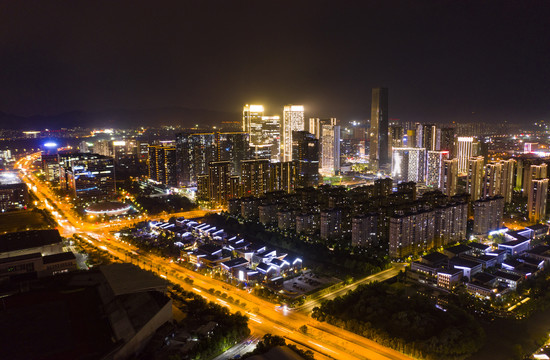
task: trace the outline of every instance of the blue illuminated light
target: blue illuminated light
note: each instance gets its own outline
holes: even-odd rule
[[[57,147],[57,144],[54,142],[48,142],[44,144],[44,146],[50,148]]]

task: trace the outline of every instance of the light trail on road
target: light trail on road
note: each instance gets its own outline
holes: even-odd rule
[[[260,337],[267,333],[282,336],[290,342],[313,351],[316,359],[369,360],[405,360],[409,357],[356,334],[328,324],[319,322],[311,318],[308,313],[320,301],[333,298],[355,288],[361,284],[373,281],[382,281],[397,274],[402,268],[401,264],[324,295],[318,299],[309,302],[293,311],[283,313],[276,311],[274,304],[234,287],[229,288],[226,283],[195,272],[163,258],[150,253],[142,253],[136,257],[136,247],[116,239],[108,233],[108,229],[84,223],[72,214],[73,208],[59,201],[49,188],[37,179],[27,170],[40,153],[20,160],[15,165],[24,171],[24,179],[36,188],[35,193],[39,200],[45,204],[47,200],[59,208],[58,221],[63,236],[71,236],[76,233],[84,235],[85,240],[95,247],[107,250],[112,255],[124,262],[129,257],[131,262],[146,270],[152,270],[170,282],[179,285],[187,291],[193,291],[207,300],[221,304],[234,312],[247,313],[244,309],[219,298],[207,291],[211,289],[227,294],[234,299],[247,304],[245,309],[254,309],[254,313],[248,313],[250,321],[249,326],[253,335]],[[306,325],[313,330],[303,333],[298,330],[302,325]],[[184,276],[194,279],[192,285],[184,281]],[[176,216],[185,216],[183,212]]]

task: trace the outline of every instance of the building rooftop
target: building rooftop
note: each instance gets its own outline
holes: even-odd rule
[[[480,272],[472,276],[472,281],[478,282],[484,284],[488,283],[494,280],[495,280],[495,276],[485,272]]]
[[[486,250],[491,246],[475,242],[472,242],[468,244],[468,246],[477,250],[485,251]]]
[[[550,251],[550,246],[546,245],[540,245],[538,246],[537,246],[528,251],[529,254],[540,255],[550,255],[550,254],[546,254]]]
[[[502,278],[514,281],[518,281],[522,279],[522,276],[521,276],[514,274],[509,273],[502,271],[497,271],[494,275],[498,278]]]
[[[548,231],[548,225],[542,224],[534,224],[536,225],[532,225],[525,227],[532,230],[536,232],[536,231],[540,231],[545,230],[543,231]]]
[[[38,253],[34,253],[16,256],[4,258],[0,259],[0,264],[13,262],[25,260],[33,259],[42,257],[41,253],[37,252]]]
[[[437,270],[438,274],[456,275],[461,274],[464,272],[460,269],[450,268],[442,268]]]
[[[481,266],[482,265],[478,262],[473,261],[457,257],[449,260],[450,265],[463,267],[472,268],[479,266]]]
[[[36,230],[16,232],[0,235],[0,253],[27,249],[49,245],[59,244],[63,241],[57,229],[49,229],[47,230]]]
[[[430,263],[432,263],[436,264],[442,262],[444,262],[448,260],[448,257],[445,255],[441,253],[437,252],[434,252],[421,257],[423,258],[422,259]]]
[[[248,260],[247,260],[243,258],[239,257],[222,263],[225,267],[231,268],[246,265],[244,264],[248,264]]]
[[[67,261],[76,260],[76,259],[75,255],[71,252],[63,252],[61,253],[49,255],[43,257],[43,263],[46,264],[55,263],[63,261]]]
[[[473,250],[468,246],[463,244],[459,244],[445,249],[446,252],[449,252],[457,255]]]
[[[517,240],[515,240],[503,243],[498,245],[499,247],[503,246],[504,247],[515,247],[523,244],[530,241],[531,240],[520,235],[516,235]]]

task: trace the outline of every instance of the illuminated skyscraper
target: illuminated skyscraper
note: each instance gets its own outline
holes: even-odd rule
[[[335,118],[310,118],[309,121],[309,132],[314,135],[317,139],[320,139],[321,135],[321,129],[323,125],[337,125],[337,119]]]
[[[544,221],[546,218],[546,209],[548,186],[549,179],[533,179],[531,181],[530,190],[528,198],[528,212],[530,221],[535,222]]]
[[[220,133],[215,133],[215,140],[217,152],[217,161],[230,161],[230,170],[232,175],[241,175],[241,161],[246,160],[251,158],[251,149],[249,145],[249,134],[245,132],[222,132]]]
[[[208,175],[208,164],[213,161],[217,160],[216,138],[214,133],[181,133],[176,135],[177,162],[178,164],[178,182],[179,186],[188,186],[196,184],[199,175]]]
[[[448,197],[456,195],[457,191],[458,171],[458,159],[454,158],[456,159],[446,160],[443,161],[442,180],[442,186],[441,190]]]
[[[401,148],[393,148],[392,165],[392,178],[399,182],[408,182],[412,181],[417,183],[424,182],[425,176],[425,163],[426,153],[424,148],[403,147]]]
[[[320,172],[330,176],[338,174],[340,170],[340,126],[334,125],[322,125],[321,130],[321,167]]]
[[[458,169],[459,173],[463,174],[468,172],[469,160],[470,158],[478,156],[478,152],[479,146],[477,139],[470,137],[457,137],[457,147]]]
[[[177,172],[176,151],[176,147],[169,145],[149,145],[149,158],[148,162],[149,178],[159,183],[170,186],[177,186]]]
[[[270,175],[270,161],[266,159],[258,159],[256,160],[246,160],[242,161],[241,169],[241,173],[242,195],[246,197],[249,196],[259,197],[269,191]]]
[[[450,152],[448,157],[452,158],[455,157],[455,130],[456,129],[447,127],[448,128],[442,128],[441,130],[440,141],[440,150],[445,150]]]
[[[535,165],[525,166],[524,168],[523,191],[523,196],[528,197],[531,191],[532,180],[538,179],[536,180],[547,178],[547,164],[543,163],[539,165]]]
[[[385,167],[390,164],[388,138],[388,88],[372,88],[372,99],[369,140],[370,142],[369,148],[370,153],[369,156],[371,165],[375,168]]]
[[[281,157],[281,161],[292,161],[292,131],[305,131],[304,106],[300,105],[286,105],[284,108],[284,112],[282,130],[282,138]]]
[[[445,160],[448,160],[449,156],[449,151],[428,151],[427,170],[426,185],[436,189],[441,189],[444,187],[443,184],[444,179],[443,172],[444,169],[443,166]]]
[[[440,138],[441,132],[437,129],[436,125],[430,124],[425,124],[421,127],[423,128],[422,145],[427,151],[432,151],[439,150],[440,146]]]
[[[502,164],[499,162],[494,162],[486,165],[483,189],[484,196],[492,196],[501,195],[502,171]]]
[[[470,200],[475,201],[482,198],[483,192],[482,193],[483,176],[484,158],[481,156],[477,157],[473,157],[469,159],[469,164],[467,178],[467,189],[470,195]]]
[[[250,143],[254,143],[257,137],[261,137],[261,130],[262,118],[264,111],[263,105],[250,105],[246,104],[243,108],[243,118],[242,131],[247,132],[251,135]]]
[[[297,171],[297,186],[302,187],[317,186],[319,183],[319,140],[312,134],[305,131],[294,132],[293,137],[293,161],[296,162]]]

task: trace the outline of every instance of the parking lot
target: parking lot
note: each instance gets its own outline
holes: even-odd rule
[[[332,277],[328,277],[315,274],[309,271],[304,273],[297,277],[288,280],[283,283],[283,288],[289,293],[296,293],[296,296],[301,295],[307,294],[313,291],[318,290],[339,281],[338,279]]]

